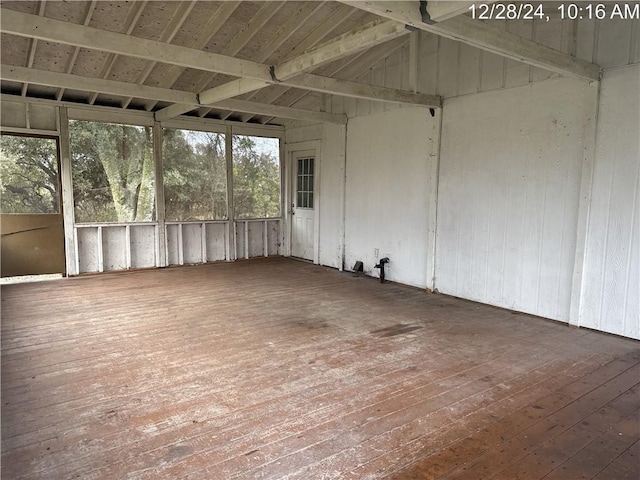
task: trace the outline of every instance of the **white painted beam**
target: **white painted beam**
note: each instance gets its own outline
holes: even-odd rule
[[[304,74],[282,83],[289,86],[309,90],[355,98],[386,102],[420,105],[438,108],[441,106],[441,98],[438,96],[418,93],[373,85],[310,74]]]
[[[196,95],[189,92],[147,86],[68,74],[16,67],[4,66],[0,71],[0,79],[9,81],[24,82],[61,88],[85,91],[99,91],[107,94],[166,101],[179,102],[168,108],[178,107],[188,104],[190,109],[199,106]],[[228,100],[221,102],[216,102],[213,106],[230,110],[291,119],[344,124],[346,120],[344,116],[253,102],[236,100]],[[156,111],[156,121],[162,121],[172,117],[165,117]]]
[[[247,77],[265,80],[271,79],[268,66],[260,63],[151,40],[46,18],[2,8],[0,12],[0,31],[4,33],[102,51],[195,69],[221,73],[239,77]]]
[[[274,69],[274,74],[277,79],[282,81],[325,64],[362,51],[379,44],[410,33],[404,26],[395,22],[377,20],[357,29],[350,31],[309,50],[296,57],[276,65]]]
[[[0,70],[0,76],[2,80],[36,84],[75,90],[104,93],[114,95],[172,102],[189,103],[197,104],[197,97],[194,93],[148,86],[84,76],[40,70],[16,66],[5,66]]]
[[[234,99],[229,99],[223,101],[217,102],[215,106],[227,110],[250,113],[297,120],[333,123],[340,124],[346,124],[347,120],[345,115],[298,109],[283,106],[266,104]]]
[[[307,51],[298,56],[285,61],[273,68],[274,78],[263,81],[254,79],[240,78],[219,86],[204,91],[199,94],[199,100],[201,104],[208,104],[231,98],[263,88],[271,83],[283,82],[299,74],[352,54],[357,53],[379,44],[409,33],[405,27],[395,22],[378,20],[341,35]],[[173,105],[158,112],[157,118],[164,120],[192,110],[193,106],[186,105],[178,106]]]
[[[440,23],[428,24],[423,22],[418,1],[380,1],[338,0],[343,3],[416,28],[468,44],[481,49],[521,62],[561,74],[586,79],[591,81],[600,79],[600,66],[577,58],[506,31],[462,15],[449,19]]]

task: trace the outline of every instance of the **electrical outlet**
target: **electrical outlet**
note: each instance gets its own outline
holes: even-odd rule
[[[374,250],[374,258],[377,259],[379,258],[379,250],[380,249],[376,248]]]

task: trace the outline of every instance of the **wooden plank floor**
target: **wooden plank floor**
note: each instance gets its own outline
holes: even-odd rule
[[[396,478],[401,479],[618,479],[639,477],[640,343],[633,341],[394,284],[389,284],[291,260],[275,258],[224,264],[103,275],[2,287],[2,475],[8,479],[117,479],[121,478],[260,479]]]

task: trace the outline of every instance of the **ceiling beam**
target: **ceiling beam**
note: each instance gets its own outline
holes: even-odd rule
[[[315,122],[319,122],[334,123],[343,125],[347,123],[347,119],[346,115],[299,109],[276,105],[267,104],[235,99],[229,99],[217,103],[216,106],[226,110],[250,113],[275,117]]]
[[[409,33],[404,25],[384,20],[386,21],[376,21],[338,36],[293,58],[285,61],[275,66],[274,71],[275,78],[282,81],[328,63],[365,50],[376,45],[389,41]]]
[[[419,105],[437,108],[441,107],[442,104],[440,96],[424,94],[350,81],[337,79],[311,74],[304,74],[282,83],[289,86],[323,93],[327,93],[354,98],[404,104]]]
[[[83,76],[32,69],[16,66],[4,66],[0,71],[0,80],[28,83],[83,91],[92,91],[97,90],[102,93],[127,97],[141,98],[180,103],[197,104],[197,97],[195,93],[169,89]],[[320,112],[239,100],[227,100],[216,104],[215,107],[228,110],[266,115],[274,117],[317,122],[326,122],[342,124],[346,124],[346,116]]]
[[[70,74],[47,71],[15,66],[3,65],[0,71],[0,79],[7,81],[29,83],[53,87],[83,91],[95,91],[106,94],[171,102],[180,102],[184,103],[197,102],[197,95],[190,92],[148,86],[93,77],[87,77]]]
[[[103,51],[137,58],[202,70],[227,74],[234,76],[270,80],[271,76],[268,65],[194,49],[84,26],[1,8],[0,13],[0,31],[4,33]]]
[[[363,51],[371,47],[409,33],[405,26],[395,22],[377,20],[364,26],[338,36],[272,68],[273,78],[268,80],[240,78],[219,86],[204,91],[199,94],[200,104],[214,103],[263,88],[271,84],[285,82],[295,76],[346,56]],[[178,107],[172,105],[160,111],[159,115],[163,118],[170,114],[176,116],[193,109],[194,106],[185,105]]]
[[[418,1],[382,1],[338,0],[343,3],[416,28],[468,44],[489,52],[564,75],[586,79],[591,81],[600,79],[601,66],[577,58],[477,20],[472,19],[465,15],[460,15],[439,23],[428,24],[423,21]]]

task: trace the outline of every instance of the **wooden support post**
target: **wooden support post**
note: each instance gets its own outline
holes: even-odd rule
[[[178,264],[180,265],[184,265],[184,259],[183,236],[183,225],[184,224],[180,223],[176,226],[178,226],[178,230],[177,234],[178,240],[177,239],[178,253]]]
[[[79,266],[77,234],[74,217],[74,204],[71,161],[69,131],[67,109],[64,107],[60,107],[58,116],[60,136],[59,142],[60,156],[62,199],[62,204],[63,222],[65,238],[66,275],[70,276],[79,274]]]
[[[131,226],[126,224],[125,229],[125,247],[126,265],[126,269],[130,269],[132,265],[131,256],[131,234],[130,230]]]
[[[227,220],[229,234],[227,241],[227,250],[232,256],[227,258],[227,260],[232,261],[237,258],[237,238],[235,227],[235,218],[233,196],[233,134],[231,126],[227,126],[225,134],[225,151],[227,174],[227,204],[228,222]],[[231,233],[233,233],[233,249],[231,249]]]
[[[248,225],[249,227],[249,221],[245,219],[244,224],[244,247],[245,259],[249,259],[249,230]]]
[[[207,240],[206,231],[206,223],[203,222],[201,225],[201,247],[202,263],[207,263],[207,248],[206,244]]]
[[[264,256],[268,258],[268,222],[266,219],[264,222],[264,230],[263,234],[264,234],[263,240],[264,244]]]
[[[103,243],[102,226],[97,226],[97,254],[98,272],[104,272]]]
[[[153,129],[153,147],[154,165],[155,181],[156,219],[158,227],[156,230],[156,246],[157,250],[156,261],[156,266],[163,267],[168,265],[167,238],[165,224],[165,204],[164,195],[163,172],[162,145],[162,128],[160,122],[154,122]]]

